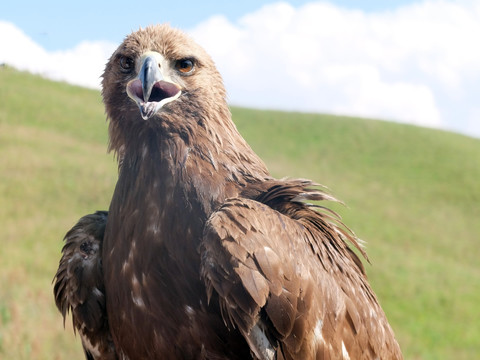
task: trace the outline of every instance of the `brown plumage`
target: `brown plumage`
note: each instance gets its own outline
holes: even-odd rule
[[[348,242],[365,255],[355,236],[341,224],[336,214],[321,206],[308,203],[333,199],[310,180],[278,180],[271,177],[263,163],[243,139],[232,122],[221,77],[206,52],[181,31],[162,25],[149,27],[129,35],[110,58],[103,76],[103,96],[109,123],[110,147],[119,157],[119,177],[110,206],[105,230],[94,236],[102,250],[93,280],[77,275],[66,275],[69,261],[81,247],[74,235],[92,223],[81,220],[67,235],[55,287],[57,305],[64,315],[71,308],[75,327],[80,331],[86,320],[79,308],[101,292],[107,301],[93,310],[106,331],[81,337],[86,351],[96,359],[106,359],[110,356],[133,359],[401,359],[402,355],[386,318],[367,280],[361,261],[349,247]],[[100,350],[98,345],[113,341],[115,349]],[[83,286],[83,298],[71,296]],[[84,269],[86,265],[80,261],[71,265]],[[98,281],[98,271],[103,272],[103,282]]]
[[[56,304],[64,318],[71,309],[74,328],[80,335],[85,353],[87,359],[99,359],[112,360],[117,358],[107,319],[105,304],[105,293],[101,259],[101,250],[107,216],[107,211],[100,211],[83,217],[78,222],[65,236],[65,244],[62,250],[63,255],[58,268],[54,290]]]

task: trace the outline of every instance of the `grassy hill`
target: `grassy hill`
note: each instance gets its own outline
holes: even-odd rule
[[[274,175],[311,178],[329,187],[331,192],[346,203],[347,207],[332,206],[341,213],[345,221],[360,237],[368,242],[368,251],[372,264],[367,269],[372,284],[396,333],[407,359],[472,359],[480,354],[480,327],[479,323],[480,285],[479,246],[480,220],[480,140],[446,132],[372,120],[232,108],[233,116],[241,133],[265,161]],[[99,92],[50,81],[6,67],[0,69],[0,222],[1,236],[0,267],[0,359],[51,359],[82,358],[81,348],[68,320],[64,331],[61,317],[54,306],[51,281],[58,265],[63,236],[81,215],[108,207],[116,179],[116,165],[112,155],[106,153],[107,127]]]

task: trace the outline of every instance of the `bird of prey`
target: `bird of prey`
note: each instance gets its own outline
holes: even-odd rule
[[[385,315],[368,281],[358,253],[366,255],[353,232],[343,225],[337,215],[323,206],[321,202],[334,199],[314,182],[303,179],[277,179],[272,177],[264,164],[240,135],[232,121],[221,77],[209,55],[186,34],[167,25],[155,25],[129,34],[108,61],[103,75],[102,94],[109,123],[109,149],[115,152],[119,163],[118,181],[108,211],[85,216],[67,233],[54,288],[56,303],[64,317],[71,311],[75,329],[80,335],[87,359],[304,359],[402,359],[401,351]]]

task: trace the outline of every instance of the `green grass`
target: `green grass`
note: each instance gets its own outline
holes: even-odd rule
[[[478,242],[480,229],[480,140],[446,132],[378,121],[333,116],[261,111],[233,108],[233,116],[241,133],[264,160],[274,175],[311,178],[329,187],[332,193],[346,203],[347,207],[332,205],[359,236],[368,242],[368,251],[372,264],[366,267],[372,284],[397,335],[406,359],[473,359],[480,353],[480,326],[478,322],[480,298],[480,275]],[[99,92],[50,81],[5,67],[0,69],[0,225],[2,235],[0,257],[0,359],[58,359],[82,357],[80,342],[75,338],[69,321],[64,331],[61,317],[54,305],[51,282],[58,264],[63,235],[81,215],[108,207],[116,178],[116,165],[112,155],[106,154],[107,126]]]

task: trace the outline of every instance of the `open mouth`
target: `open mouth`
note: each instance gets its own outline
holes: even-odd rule
[[[179,86],[173,83],[161,80],[154,83],[147,101],[144,100],[144,94],[141,80],[135,79],[128,83],[126,90],[128,94],[137,104],[139,106],[142,118],[146,120],[154,115],[165,104],[178,98],[181,92]]]
[[[172,97],[176,95],[180,90],[177,85],[162,80],[158,81],[153,85],[152,90],[147,102],[159,102],[164,99]],[[138,78],[130,83],[128,87],[129,93],[143,102],[144,96],[143,92],[142,83]]]

